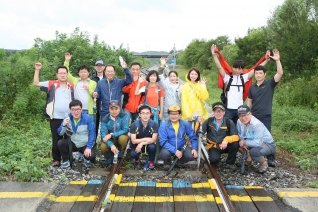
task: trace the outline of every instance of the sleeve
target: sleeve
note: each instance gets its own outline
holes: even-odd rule
[[[101,85],[101,80],[99,81],[98,82],[94,92],[97,92],[97,99],[101,98],[100,97],[100,95],[101,87],[100,89]]]
[[[183,117],[188,118],[192,117],[192,110],[191,112],[189,106],[188,102],[188,98],[189,96],[188,91],[188,87],[186,82],[185,86],[184,84],[181,91],[181,100],[182,114],[184,114]]]
[[[262,143],[261,139],[262,140],[264,132],[264,127],[260,126],[260,124],[256,124],[258,125],[253,126],[248,130],[252,132],[253,132],[252,135],[254,137],[249,137],[245,139],[243,139],[245,145],[249,146],[250,147],[257,147],[261,145]]]
[[[223,140],[228,141],[226,142],[231,143],[239,141],[239,138],[237,130],[235,125],[233,121],[232,120],[228,120],[230,121],[230,136],[226,136]]]
[[[154,132],[152,133],[158,133],[159,126],[157,122],[154,122],[154,124],[153,128]]]
[[[193,129],[192,128],[191,124],[189,122],[183,121],[185,125],[186,129],[186,133],[188,136],[192,145],[192,149],[193,149],[197,150],[198,148],[198,144],[197,137]]]
[[[68,70],[67,79],[67,81],[72,83],[75,84],[77,80],[71,73],[69,67],[69,61],[65,60],[64,62],[64,66],[66,66]]]
[[[132,86],[132,84],[128,85],[127,85],[122,88],[122,91],[125,93],[129,93]]]
[[[67,127],[63,126],[64,118],[62,122],[63,123],[61,123],[59,128],[57,129],[57,133],[61,136],[65,134],[66,130],[66,128]]]
[[[124,71],[126,75],[126,78],[124,80],[124,86],[121,87],[124,87],[126,85],[128,85],[132,83],[133,81],[133,80],[130,70],[127,68],[125,68]]]
[[[41,87],[43,87],[48,88],[49,84],[49,81],[43,81],[45,82],[40,82]],[[40,87],[40,89],[41,89],[41,88]],[[43,89],[42,88],[42,90],[43,90]]]
[[[88,124],[87,122],[88,126],[89,136],[87,146],[88,149],[92,149],[94,145],[95,137],[95,125],[93,120],[91,116],[88,115],[87,118],[88,116]]]
[[[228,74],[225,74],[223,78],[223,82],[226,83],[229,81],[230,77]]]
[[[131,124],[130,129],[130,134],[136,134],[136,127],[137,129],[135,122]]]
[[[97,84],[94,80],[90,80],[89,83],[89,90],[88,91],[89,95],[93,95],[91,94],[95,91]]]
[[[175,154],[176,152],[176,147],[170,144],[168,140],[168,133],[167,131],[168,127],[166,127],[166,124],[168,124],[168,122],[164,122],[163,124],[159,126],[159,130],[158,132],[159,136],[158,136],[159,138],[159,142],[161,147],[168,150],[171,154]]]
[[[168,89],[166,88],[166,84],[164,76],[161,74],[160,76],[159,74],[160,81],[158,82],[159,86],[163,88],[164,90]]]

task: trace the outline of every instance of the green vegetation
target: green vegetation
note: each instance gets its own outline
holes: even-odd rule
[[[252,67],[265,53],[267,49],[279,48],[284,71],[284,75],[275,92],[273,110],[273,133],[279,152],[286,152],[293,157],[285,159],[298,166],[304,171],[317,173],[318,167],[318,119],[318,93],[316,83],[318,79],[318,39],[317,35],[318,29],[318,6],[315,0],[286,0],[283,5],[278,7],[268,19],[268,25],[255,29],[249,29],[246,36],[242,38],[236,38],[233,44],[227,36],[221,36],[207,41],[195,39],[183,50],[178,52],[177,57],[178,65],[181,65],[178,70],[182,79],[189,69],[194,66],[199,68],[202,76],[207,77],[207,86],[210,96],[207,102],[209,106],[214,102],[219,100],[221,89],[217,88],[217,71],[210,50],[211,45],[215,43],[230,65],[237,59],[244,59],[247,68]],[[149,60],[134,56],[132,53],[121,47],[117,49],[99,41],[96,34],[91,42],[89,32],[82,32],[77,27],[71,35],[56,32],[54,40],[47,41],[36,37],[34,46],[30,50],[7,52],[0,48],[0,72],[1,76],[0,91],[0,174],[0,180],[11,181],[37,181],[48,178],[48,171],[51,160],[51,135],[48,121],[42,115],[45,106],[46,94],[33,85],[34,64],[38,61],[44,65],[39,77],[41,81],[55,79],[55,70],[57,66],[63,64],[65,52],[69,52],[73,55],[70,66],[70,71],[76,77],[76,68],[83,63],[89,65],[93,74],[93,65],[96,59],[101,58],[106,63],[114,64],[117,69],[116,75],[121,78],[123,74],[118,62],[118,55],[123,56],[128,64],[134,61],[140,62],[144,67],[152,64]],[[268,79],[276,74],[276,65],[274,61],[270,61],[266,66]],[[311,186],[317,186],[317,182],[312,182]]]

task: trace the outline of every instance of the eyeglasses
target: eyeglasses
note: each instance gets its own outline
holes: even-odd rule
[[[148,112],[142,112],[139,114],[144,115],[150,115],[152,113]]]
[[[71,112],[79,112],[83,109],[80,108],[76,108],[78,109],[71,109]]]
[[[212,112],[217,113],[221,113],[225,111],[221,110],[215,110]]]

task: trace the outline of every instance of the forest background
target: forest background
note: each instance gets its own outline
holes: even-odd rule
[[[318,70],[318,0],[286,0],[281,6],[277,7],[265,26],[253,29],[249,29],[245,37],[237,38],[232,43],[227,35],[223,35],[207,40],[194,39],[185,49],[177,52],[178,71],[182,79],[190,67],[198,67],[203,75],[208,78],[209,104],[219,100],[221,89],[217,88],[217,69],[213,61],[210,48],[212,44],[216,44],[230,65],[237,59],[244,60],[247,68],[251,67],[265,54],[266,50],[279,49],[284,72],[283,77],[277,87],[274,95],[272,132],[278,145],[278,153],[283,152],[290,156],[284,159],[297,166],[304,172],[318,173],[318,92],[317,88]],[[55,79],[55,68],[64,63],[64,53],[69,52],[73,55],[70,66],[70,70],[75,77],[78,66],[82,64],[89,65],[93,74],[93,64],[97,58],[103,59],[106,64],[115,64],[117,77],[123,77],[123,72],[118,63],[118,55],[123,56],[128,64],[135,61],[140,62],[144,67],[152,64],[149,60],[134,56],[131,52],[121,46],[117,49],[98,39],[98,35],[94,35],[91,41],[89,32],[82,32],[78,27],[69,35],[56,31],[54,40],[46,41],[40,38],[35,38],[34,46],[28,50],[11,52],[0,48],[0,79],[0,181],[50,181],[47,174],[51,160],[51,138],[48,120],[42,115],[45,107],[46,94],[33,85],[34,65],[37,60],[43,64],[43,68],[40,73],[40,81]],[[267,71],[267,78],[273,77],[276,72],[276,64],[273,60],[266,65]],[[312,182],[312,185],[318,187],[318,182]]]

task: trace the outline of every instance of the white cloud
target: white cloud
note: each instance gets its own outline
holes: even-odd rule
[[[55,31],[69,34],[74,31],[75,27],[80,27],[80,31],[89,31],[92,40],[94,34],[98,35],[100,40],[111,46],[119,47],[120,44],[129,45],[131,51],[161,50],[170,51],[175,43],[177,49],[183,49],[194,39],[212,39],[222,35],[227,35],[232,39],[236,37],[242,37],[246,35],[248,28],[255,28],[266,25],[267,20],[276,6],[282,4],[284,0],[269,0],[265,2],[260,0],[249,0],[239,1],[225,0],[221,1],[191,0],[160,1],[134,0],[111,0],[107,1],[97,0],[88,2],[71,0],[66,1],[58,0],[49,0],[44,2],[39,0],[32,0],[28,1],[17,0],[0,2],[0,48],[13,49],[24,49],[32,47],[35,38],[39,37],[45,40],[54,39]]]

